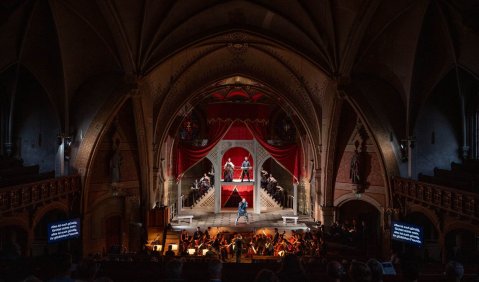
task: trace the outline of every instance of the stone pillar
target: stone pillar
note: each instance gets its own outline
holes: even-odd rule
[[[296,217],[297,214],[298,202],[298,193],[297,189],[298,185],[297,183],[293,183],[293,213]]]
[[[182,180],[180,179],[178,183],[177,192],[178,190],[177,197],[177,214],[178,216],[181,212],[182,204],[182,196],[181,198],[182,192]]]
[[[321,208],[320,206],[322,193],[321,188],[321,170],[319,169],[315,169],[314,172],[313,178],[312,180],[311,189],[314,189],[314,207],[312,207],[314,216],[314,218],[317,222],[321,217],[320,212],[321,214]]]
[[[334,206],[321,206],[321,222],[326,226],[331,226],[334,222],[335,221],[336,209]]]
[[[215,171],[215,177],[216,177],[215,181],[215,185],[214,190],[215,188],[214,194],[215,192],[214,199],[215,205],[214,210],[215,208],[215,214],[217,214],[221,212],[221,181],[220,177],[216,176],[217,173]],[[216,184],[216,180],[218,180],[218,184]],[[221,169],[220,172],[221,174]]]
[[[254,213],[256,214],[260,214],[261,212],[261,196],[260,198],[261,180],[260,182],[261,169],[260,169],[257,164],[254,169],[255,172],[254,173],[255,177],[253,198],[254,204]]]

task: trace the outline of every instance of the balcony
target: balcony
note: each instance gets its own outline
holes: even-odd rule
[[[73,176],[69,176],[51,179],[8,187],[0,188],[0,215],[17,211],[20,211],[31,206],[40,205],[63,198],[67,198],[68,196],[78,192],[81,190],[81,183],[79,174]]]
[[[401,197],[407,200],[419,203],[425,206],[437,208],[449,214],[458,216],[475,221],[479,221],[479,194],[429,183],[421,182],[409,179],[399,178],[393,178],[393,195]]]

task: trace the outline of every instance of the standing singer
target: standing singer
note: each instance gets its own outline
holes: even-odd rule
[[[243,162],[242,163],[241,167],[242,171],[241,178],[241,182],[243,182],[245,174],[246,175],[248,179],[248,183],[250,181],[249,170],[251,167],[251,165],[249,161],[248,162],[248,157],[245,157]]]
[[[231,182],[233,181],[233,177],[234,165],[231,161],[231,158],[228,158],[228,159],[224,166],[224,181],[227,182]]]
[[[239,203],[238,208],[238,213],[237,217],[235,221],[235,225],[237,225],[238,221],[241,216],[244,216],[246,220],[247,223],[249,223],[248,217],[248,213],[247,213],[246,209],[248,206],[248,204],[245,198],[242,198],[242,201]]]

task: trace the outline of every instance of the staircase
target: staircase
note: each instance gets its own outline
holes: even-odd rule
[[[261,209],[263,209],[282,208],[281,204],[277,202],[274,198],[263,189],[261,187],[260,192]]]
[[[214,195],[214,187],[210,187],[207,192],[201,196],[201,198],[196,201],[192,207],[197,208],[205,208],[214,209],[215,202]]]
[[[210,188],[201,198],[197,200],[195,204],[194,203],[193,208],[201,208],[214,209],[215,199],[214,188]],[[260,189],[260,194],[261,208],[264,209],[268,209],[283,208],[281,204],[278,202],[269,194],[263,189]]]

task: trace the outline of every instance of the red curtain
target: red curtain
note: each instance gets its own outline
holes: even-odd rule
[[[277,162],[285,169],[292,174],[295,182],[299,179],[300,167],[299,160],[300,162],[299,152],[300,154],[299,146],[296,144],[287,145],[283,146],[274,146],[267,143],[266,138],[265,126],[263,124],[252,121],[245,121],[246,125],[253,135],[255,139],[259,142],[262,147],[266,149]]]
[[[178,179],[181,178],[182,174],[188,169],[204,158],[216,145],[223,137],[231,126],[232,122],[231,120],[227,120],[215,119],[217,120],[212,120],[208,123],[209,129],[208,144],[203,147],[199,147],[181,143],[178,145],[177,156],[176,175]]]

